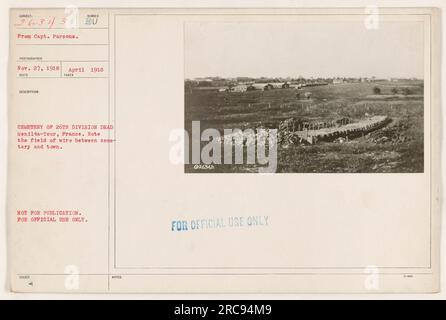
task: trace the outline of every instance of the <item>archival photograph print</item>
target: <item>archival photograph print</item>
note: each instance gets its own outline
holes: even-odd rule
[[[220,22],[189,22],[185,24],[185,79],[184,84],[185,120],[185,173],[255,173],[259,172],[288,173],[408,173],[424,171],[424,63],[423,23],[415,21],[379,21],[368,26],[363,20],[354,21],[340,21]]]

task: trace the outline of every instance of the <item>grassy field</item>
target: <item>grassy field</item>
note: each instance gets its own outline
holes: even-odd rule
[[[385,127],[362,137],[342,143],[332,142],[323,142],[313,145],[294,144],[290,145],[280,145],[278,149],[278,165],[277,172],[315,172],[319,173],[342,172],[423,172],[424,163],[423,158],[423,82],[415,80],[394,82],[384,81],[373,83],[350,83],[292,89],[278,89],[266,91],[231,92],[197,92],[185,94],[185,129],[190,130],[192,120],[200,120],[202,130],[206,128],[229,129],[240,128],[240,129],[265,127],[277,129],[281,121],[291,118],[307,121],[334,119],[348,117],[357,120],[374,115],[388,115],[392,121]],[[247,165],[218,165],[212,171],[221,172],[252,172],[254,167]],[[189,165],[185,172],[200,172]],[[310,100],[304,97],[305,92],[311,92]],[[380,93],[374,92],[374,87],[380,87]]]

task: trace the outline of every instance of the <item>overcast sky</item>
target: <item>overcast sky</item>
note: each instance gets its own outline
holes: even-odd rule
[[[236,23],[228,22],[215,22],[187,23],[185,31],[185,78],[213,76],[232,77],[240,76],[295,77],[301,75],[305,77],[341,77],[345,76],[360,77],[412,77],[423,78],[423,24],[419,22],[380,22],[380,28],[376,30],[367,30],[361,22],[336,22],[247,22]]]

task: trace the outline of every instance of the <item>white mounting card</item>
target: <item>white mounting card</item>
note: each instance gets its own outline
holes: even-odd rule
[[[9,220],[9,279],[12,292],[170,292],[215,293],[368,292],[437,292],[439,288],[439,217],[440,11],[434,8],[369,8],[269,9],[114,9],[98,8],[10,9],[8,214]]]

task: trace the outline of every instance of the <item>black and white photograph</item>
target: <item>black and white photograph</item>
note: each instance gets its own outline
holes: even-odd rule
[[[276,173],[407,173],[424,172],[424,24],[418,21],[380,21],[377,15],[377,21],[369,20],[300,21],[260,22],[190,22],[185,25],[185,126],[188,136],[192,137],[192,123],[197,123],[196,130],[216,129],[221,135],[226,147],[232,140],[236,149],[237,134],[225,134],[225,130],[236,130],[243,141],[243,159],[223,159],[223,149],[216,151],[217,147],[207,149],[214,161],[186,161],[185,173],[217,172],[240,173],[258,172],[259,164],[255,155],[250,158],[249,140],[258,140],[260,129],[277,134],[273,140],[264,139],[265,152],[272,151],[270,143],[276,143],[277,158],[274,168]],[[190,156],[195,151],[191,142],[187,149]],[[204,147],[207,142],[201,139],[200,144]]]

